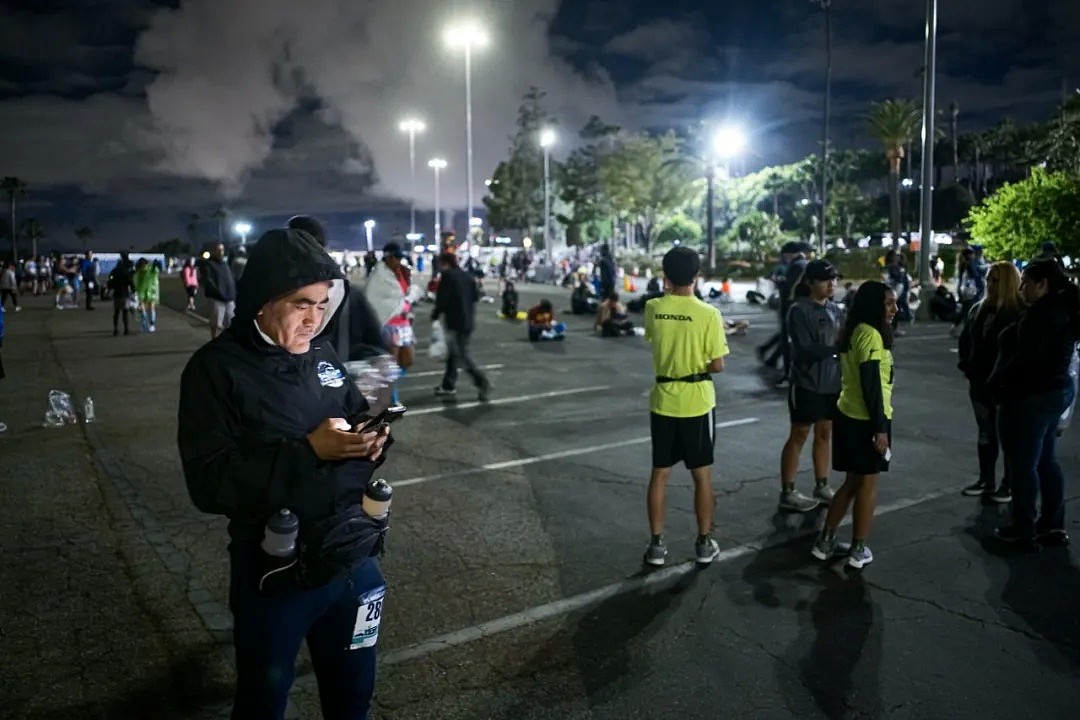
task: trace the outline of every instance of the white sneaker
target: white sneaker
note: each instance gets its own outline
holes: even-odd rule
[[[820,504],[819,500],[808,497],[793,489],[789,491],[782,491],[779,501],[779,505],[780,509],[793,512],[804,513],[809,512],[818,508]]]
[[[149,328],[149,332],[151,333],[155,333],[156,331],[156,325],[150,325]]]

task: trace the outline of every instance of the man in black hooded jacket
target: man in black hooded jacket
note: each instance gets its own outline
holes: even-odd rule
[[[181,378],[178,443],[188,491],[200,511],[229,516],[230,606],[234,617],[237,681],[233,718],[282,719],[301,641],[307,640],[319,684],[325,718],[366,718],[374,686],[375,645],[386,586],[376,558],[387,523],[360,513],[363,492],[389,442],[388,430],[364,433],[352,432],[369,407],[350,381],[330,342],[317,337],[347,295],[347,286],[336,264],[309,234],[286,228],[267,232],[250,251],[247,267],[239,286],[235,319],[229,330],[195,352]],[[268,556],[260,547],[267,519],[284,508],[299,517],[298,559],[289,572],[275,573],[273,587],[265,583]]]

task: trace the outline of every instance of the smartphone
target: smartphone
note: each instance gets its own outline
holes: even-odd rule
[[[384,426],[388,426],[405,415],[407,408],[401,405],[395,405],[387,408],[376,416],[364,422],[357,427],[357,432],[364,433],[379,429]]]

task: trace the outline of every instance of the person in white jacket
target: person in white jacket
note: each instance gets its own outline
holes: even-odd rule
[[[382,327],[382,338],[384,346],[400,367],[403,374],[413,364],[415,338],[410,318],[411,304],[411,283],[409,269],[401,262],[406,255],[399,244],[391,242],[384,247],[382,261],[375,266],[367,281],[365,294]],[[395,386],[392,402],[397,403],[397,391]]]

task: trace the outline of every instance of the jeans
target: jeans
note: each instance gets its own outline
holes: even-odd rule
[[[315,589],[285,591],[279,596],[266,597],[257,591],[252,566],[261,550],[257,544],[233,542],[229,548],[231,563],[230,608],[234,617],[233,635],[236,653],[237,687],[232,716],[233,720],[281,720],[284,716],[289,691],[295,677],[295,665],[301,642],[306,639],[318,685],[323,716],[329,720],[365,720],[374,688],[376,669],[376,646],[350,649],[360,610],[367,611],[368,605],[361,607],[359,597],[386,585],[377,561],[373,557],[351,572]]]
[[[446,334],[447,354],[445,370],[441,385],[444,390],[455,390],[459,370],[459,366],[463,366],[465,370],[472,378],[479,389],[487,386],[488,382],[486,378],[474,362],[469,351],[469,342],[471,338],[471,332],[460,332],[447,329]]]
[[[1012,487],[1012,517],[1014,525],[1024,537],[1032,537],[1038,533],[1064,529],[1064,478],[1056,456],[1057,423],[1071,398],[1072,390],[1061,389],[1032,395],[1007,403],[1001,407],[999,417],[999,430],[1006,459],[1007,471]],[[1041,494],[1041,513],[1037,506]]]
[[[988,491],[994,489],[996,485],[996,467],[999,455],[1000,441],[998,431],[999,408],[993,401],[980,395],[973,391],[968,391],[978,428],[978,443],[977,447],[979,467],[979,479]],[[1007,472],[1002,480],[1001,487],[1006,490],[1010,486]]]
[[[528,329],[528,338],[530,342],[536,342],[546,340],[551,340],[560,339],[564,336],[567,326],[563,323],[554,323],[550,329],[543,329],[539,327],[530,326]]]

